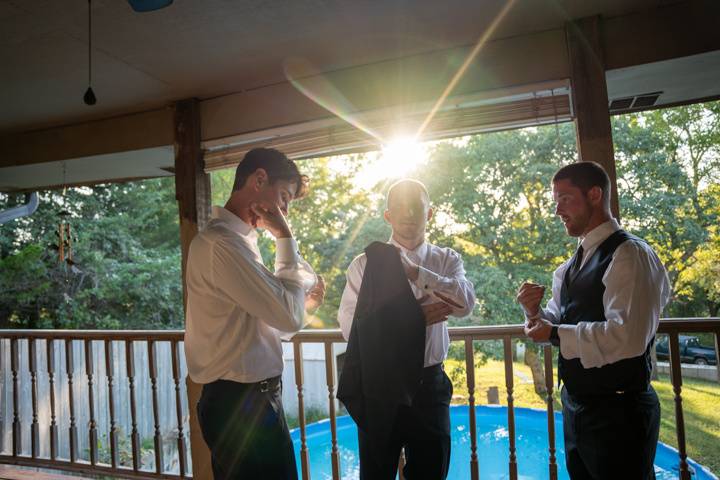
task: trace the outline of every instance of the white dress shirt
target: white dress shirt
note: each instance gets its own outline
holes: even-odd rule
[[[185,348],[188,372],[193,381],[204,384],[220,379],[250,383],[281,375],[283,368],[281,340],[282,332],[296,332],[303,326],[305,294],[314,285],[316,278],[312,268],[299,257],[295,240],[291,238],[277,239],[274,275],[264,266],[257,243],[257,231],[225,208],[214,206],[211,219],[206,228],[195,237],[190,246],[186,271],[187,301]]]
[[[579,358],[584,368],[598,367],[624,359],[636,357],[645,352],[648,344],[656,332],[661,314],[670,297],[669,281],[665,268],[650,246],[643,242],[629,240],[622,243],[616,250],[602,280],[605,287],[603,302],[606,322],[580,322],[576,325],[560,325],[558,329],[561,353],[565,359]],[[616,220],[612,219],[600,225],[587,234],[580,242],[584,251],[581,268],[594,253],[599,245],[620,228]],[[570,264],[570,259],[560,266],[554,273],[551,299],[541,313],[542,317],[554,323],[560,322],[561,289],[565,273]]]
[[[464,308],[453,308],[453,316],[462,317],[469,315],[474,308],[475,296],[473,284],[466,278],[463,263],[459,254],[450,248],[442,248],[425,242],[413,250],[408,250],[392,239],[388,242],[399,247],[402,253],[419,266],[419,274],[417,280],[409,283],[416,299],[429,294],[430,298],[424,303],[431,303],[440,301],[431,294],[436,291],[448,297]],[[345,340],[349,338],[359,292],[367,260],[364,253],[354,259],[348,268],[346,276],[347,281],[341,300],[338,316],[338,320]],[[427,327],[424,363],[426,367],[442,363],[447,356],[449,341],[447,322],[442,322]]]

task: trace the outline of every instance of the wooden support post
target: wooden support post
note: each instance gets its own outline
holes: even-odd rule
[[[617,191],[617,179],[609,110],[604,58],[600,43],[600,20],[597,16],[580,19],[566,24],[566,34],[570,69],[571,91],[575,121],[578,152],[580,161],[593,161],[603,166],[611,179],[611,209],[614,216],[619,219],[619,205]]]
[[[189,99],[176,102],[174,120],[176,198],[178,202],[182,256],[183,297],[185,307],[187,295],[185,280],[186,276],[186,265],[190,243],[194,237],[205,224],[209,216],[210,206],[210,182],[209,175],[205,174],[201,145],[200,112],[198,99]],[[210,453],[203,439],[196,415],[196,407],[201,391],[201,386],[187,378],[188,403],[190,418],[190,434],[193,474],[193,478],[199,480],[212,479]]]

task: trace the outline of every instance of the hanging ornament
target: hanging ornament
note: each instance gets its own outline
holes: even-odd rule
[[[70,213],[66,206],[66,193],[67,189],[66,182],[66,164],[64,161],[62,166],[63,174],[62,208],[58,213],[60,220],[58,224],[58,228],[55,233],[57,238],[57,243],[51,246],[58,254],[58,263],[72,266],[76,263],[73,260],[73,242],[78,239],[73,238],[73,232],[70,224],[68,220]]]
[[[96,104],[97,100],[91,86],[92,78],[92,15],[91,0],[88,0],[88,87],[84,95],[83,99],[85,104],[90,106]]]

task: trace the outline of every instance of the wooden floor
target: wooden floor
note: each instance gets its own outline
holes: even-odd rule
[[[42,472],[35,469],[25,468],[8,465],[4,465],[0,464],[0,480],[87,480],[87,479],[70,474],[52,473]]]

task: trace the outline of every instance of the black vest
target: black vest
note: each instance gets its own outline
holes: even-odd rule
[[[576,325],[580,322],[606,322],[603,300],[605,289],[602,279],[610,263],[617,248],[625,241],[643,242],[643,240],[622,230],[618,230],[601,243],[579,271],[571,278],[564,278],[561,290],[560,323]],[[650,353],[654,338],[647,347],[644,353],[637,357],[625,359],[597,368],[584,369],[579,358],[567,360],[559,353],[558,364],[558,373],[569,393],[575,395],[605,395],[620,391],[643,391],[648,388],[652,369]],[[564,276],[571,275],[569,267]]]

